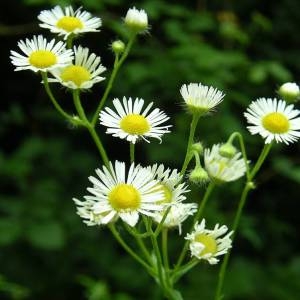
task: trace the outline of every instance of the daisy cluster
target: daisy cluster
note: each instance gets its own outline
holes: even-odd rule
[[[84,90],[89,89],[95,84],[104,80],[105,77],[100,76],[106,69],[101,63],[101,58],[82,45],[70,47],[68,45],[72,44],[73,39],[83,34],[91,32],[99,32],[102,24],[101,18],[92,16],[90,13],[79,8],[75,10],[70,6],[63,8],[57,5],[53,9],[41,11],[37,18],[41,23],[39,24],[41,28],[47,29],[58,36],[63,38],[63,41],[58,41],[54,39],[49,40],[42,35],[35,36],[31,39],[20,40],[17,44],[22,53],[12,50],[10,57],[16,71],[25,70],[47,73],[50,75],[49,82],[56,82],[72,90]],[[148,20],[145,11],[134,8],[128,10],[124,22],[129,29],[133,28],[134,32],[137,34],[146,30],[148,25]],[[117,45],[112,45],[113,50],[116,47],[124,49],[124,44],[119,40]]]
[[[113,162],[103,160],[106,164],[95,170],[95,174],[89,177],[90,185],[87,189],[88,193],[82,200],[73,198],[76,205],[77,213],[88,226],[111,225],[120,221],[131,227],[136,227],[141,218],[148,218],[159,228],[178,228],[179,234],[182,234],[182,224],[191,216],[197,216],[192,224],[194,229],[184,237],[189,244],[191,256],[200,260],[204,260],[211,264],[215,264],[219,261],[218,257],[225,254],[231,248],[233,231],[228,231],[227,226],[216,224],[213,229],[207,229],[205,219],[199,220],[201,204],[187,201],[187,194],[191,191],[185,181],[185,169],[195,158],[195,167],[189,175],[190,183],[206,183],[221,184],[241,179],[249,170],[245,155],[237,150],[231,143],[213,145],[211,148],[205,148],[199,143],[194,143],[191,137],[188,142],[187,153],[181,172],[176,169],[171,169],[161,164],[143,166],[134,162],[134,147],[139,142],[150,142],[152,138],[161,142],[164,134],[169,133],[172,126],[168,124],[170,118],[164,111],[155,107],[154,102],[147,103],[142,97],[125,97],[112,99],[111,103],[103,108],[101,100],[95,114],[95,123],[99,117],[99,123],[106,128],[105,133],[129,143],[130,147],[131,162],[129,166],[117,160]],[[41,34],[18,42],[19,52],[12,50],[10,57],[16,71],[29,70],[43,75],[43,84],[57,83],[78,95],[78,91],[90,90],[94,84],[104,81],[103,73],[107,70],[101,63],[101,57],[81,45],[73,45],[73,40],[83,34],[90,32],[99,32],[103,21],[80,8],[75,10],[70,6],[63,8],[57,6],[50,10],[44,10],[37,17],[41,27],[57,35],[60,40],[53,39],[49,40]],[[251,103],[244,114],[248,123],[248,128],[251,134],[259,134],[265,139],[265,143],[280,142],[287,144],[297,141],[300,136],[300,111],[283,99],[260,98]],[[181,86],[180,91],[186,111],[193,117],[191,127],[195,131],[200,117],[212,114],[224,99],[225,93],[217,88],[199,83],[188,83]],[[132,36],[144,33],[149,29],[147,13],[134,7],[128,10],[123,23]],[[118,40],[111,44],[117,63],[127,56],[129,49],[122,41]],[[279,89],[279,93],[284,99],[299,98],[299,87],[289,83]],[[83,118],[89,130],[94,130],[95,124],[86,118],[83,108],[76,102],[79,116]],[[112,71],[112,81],[110,81],[102,99],[106,99],[119,66]],[[203,156],[203,168],[200,162]],[[123,52],[124,56],[119,60]]]

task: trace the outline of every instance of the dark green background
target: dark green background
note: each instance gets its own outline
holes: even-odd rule
[[[196,136],[207,146],[225,141],[232,131],[239,131],[244,135],[250,160],[254,162],[263,144],[262,138],[248,134],[243,113],[250,102],[260,97],[275,97],[277,88],[286,81],[298,82],[300,73],[299,47],[300,2],[296,0],[266,1],[153,1],[127,2],[122,0],[90,1],[11,0],[0,3],[1,66],[0,161],[0,299],[41,299],[45,300],[76,299],[103,300],[161,299],[155,284],[118,245],[105,228],[86,227],[77,215],[72,197],[83,197],[89,184],[87,179],[101,163],[96,150],[87,133],[68,124],[55,112],[42,87],[40,78],[31,71],[14,72],[9,57],[9,50],[18,50],[17,41],[41,33],[50,38],[50,33],[38,27],[37,16],[42,9],[51,9],[56,3],[80,6],[103,19],[101,32],[84,35],[79,42],[101,56],[109,74],[114,58],[109,46],[115,38],[125,38],[121,22],[128,8],[134,6],[147,10],[151,27],[148,34],[139,38],[116,81],[108,102],[114,97],[142,97],[148,102],[153,101],[171,117],[172,132],[164,137],[162,145],[155,141],[150,144],[141,143],[137,145],[137,161],[144,163],[162,162],[173,168],[180,168],[184,155],[190,119],[184,112],[179,89],[183,83],[198,82],[217,87],[226,93],[225,99],[215,114],[201,120]],[[276,145],[256,180],[257,188],[250,195],[233,250],[225,286],[227,300],[297,300],[300,294],[299,217],[300,147],[297,143],[289,146]],[[202,264],[186,275],[178,286],[186,300],[212,299],[219,267]],[[218,188],[213,194],[206,211],[210,226],[217,222],[230,225],[236,208],[243,179],[235,183]],[[97,129],[104,141],[111,159],[128,160],[128,144],[104,134],[105,128],[98,125]],[[88,112],[92,113],[104,89],[106,81],[93,87],[92,92],[85,94],[84,104]],[[72,104],[69,95],[57,85],[55,91],[63,107],[71,112]],[[200,201],[203,189],[193,188],[192,201]],[[180,246],[175,242],[170,246],[175,256]]]

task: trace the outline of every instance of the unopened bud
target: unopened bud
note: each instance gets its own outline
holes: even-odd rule
[[[200,167],[196,167],[195,169],[190,172],[189,177],[189,181],[196,184],[204,184],[208,182],[210,180],[208,174],[204,168]]]
[[[288,82],[281,85],[278,91],[278,93],[285,101],[290,102],[294,102],[298,100],[299,100],[300,92],[299,86],[296,83]]]
[[[249,181],[248,183],[247,181],[247,187],[250,189],[255,189],[256,187],[255,183],[253,181]]]
[[[196,151],[198,154],[202,155],[203,151],[203,149],[204,149],[202,144],[199,142],[192,144],[191,149],[192,151]]]
[[[121,40],[117,40],[113,42],[111,46],[113,51],[114,51],[115,54],[122,54],[124,52],[125,46],[124,42],[121,41]]]
[[[219,150],[219,154],[222,156],[230,159],[231,158],[237,153],[237,149],[230,143],[226,143],[222,145]]]
[[[133,32],[136,33],[141,33],[147,30],[148,26],[148,18],[147,14],[143,9],[139,10],[134,7],[130,9],[129,9],[127,13],[124,21],[126,26]]]

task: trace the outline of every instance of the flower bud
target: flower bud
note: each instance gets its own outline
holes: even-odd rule
[[[147,30],[148,26],[148,18],[147,14],[143,9],[139,10],[134,7],[130,9],[129,9],[127,13],[124,21],[126,26],[133,32],[136,33],[141,33]]]
[[[122,54],[124,52],[125,46],[124,42],[120,40],[117,40],[113,42],[111,46],[112,49],[115,54]]]
[[[205,169],[204,169],[201,167],[196,167],[195,169],[190,172],[189,177],[189,181],[196,184],[204,184],[208,182],[210,180],[208,174]]]
[[[300,91],[299,87],[296,83],[288,82],[281,85],[278,91],[278,93],[285,101],[290,102],[294,102],[298,100],[300,95]]]
[[[203,149],[204,149],[202,144],[199,142],[192,144],[191,149],[191,151],[195,151],[199,154],[202,155],[203,151]]]
[[[229,159],[233,157],[237,152],[237,149],[230,143],[226,143],[222,145],[219,150],[219,154],[223,157],[229,158]]]
[[[255,189],[256,187],[255,183],[253,181],[249,181],[248,183],[247,181],[247,187],[250,189]]]

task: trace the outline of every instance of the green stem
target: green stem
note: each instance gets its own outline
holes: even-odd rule
[[[163,259],[165,270],[167,276],[166,276],[169,280],[169,276],[168,276],[170,268],[169,265],[168,248],[168,228],[164,228],[162,231],[162,249]],[[170,286],[170,283],[169,284]]]
[[[81,103],[80,96],[80,90],[78,89],[74,90],[73,91],[73,99],[74,105],[76,109],[78,114],[82,121],[84,121],[86,127],[87,125],[88,127],[89,122],[87,118],[84,110]]]
[[[242,192],[237,211],[234,219],[232,228],[233,234],[231,238],[233,244],[234,238],[235,238],[240,221],[242,215],[243,209],[245,205],[249,191],[253,189],[253,185],[252,180],[257,173],[261,167],[267,156],[270,151],[272,144],[265,144],[257,161],[255,165],[251,171],[248,179]],[[226,272],[231,251],[229,250],[226,254],[224,258],[219,272],[219,276],[215,296],[215,300],[220,300],[223,298],[222,291],[224,283],[224,280]]]
[[[81,119],[84,123],[83,122],[84,125],[88,130],[92,138],[95,143],[103,161],[106,167],[109,168],[109,161],[108,157],[99,137],[96,132],[94,127],[92,127],[86,116],[80,100],[80,91],[78,90],[74,90],[73,95],[74,104],[78,114]]]
[[[98,117],[99,114],[101,110],[104,105],[106,100],[113,85],[113,83],[120,68],[124,62],[127,57],[135,39],[136,35],[132,35],[128,42],[124,51],[120,59],[118,59],[118,56],[116,56],[113,70],[112,71],[110,78],[103,95],[99,103],[92,120],[91,124],[94,128],[95,127]]]
[[[202,215],[208,200],[212,192],[215,187],[215,184],[211,181],[208,186],[206,190],[203,198],[200,205],[199,204],[198,209],[194,217],[193,226],[193,228],[197,221],[199,221],[199,220]]]
[[[215,300],[220,300],[223,298],[222,293],[225,275],[230,255],[231,251],[229,249],[224,258],[219,272],[218,279],[217,287],[216,289]],[[236,215],[234,220],[233,227],[233,233],[231,237],[232,241],[233,242],[240,219],[242,214],[243,208],[244,208],[248,193],[251,189],[249,185],[246,184],[243,190],[241,197]]]
[[[171,208],[171,206],[169,206],[165,211],[163,215],[163,217],[159,223],[154,233],[155,236],[157,237],[160,233],[164,226],[164,222]]]
[[[161,255],[159,247],[157,241],[156,236],[155,238],[154,234],[152,235],[151,236],[151,240],[152,244],[156,259],[157,263],[157,269],[158,273],[159,281],[163,290],[165,290],[164,277],[163,271],[163,267]]]
[[[135,158],[135,144],[130,142],[130,162],[133,163]]]
[[[186,153],[182,168],[180,174],[183,176],[192,157],[191,149],[191,145],[192,146],[196,128],[200,117],[198,114],[193,114],[192,121],[190,126],[190,130],[187,147]]]
[[[153,249],[156,259],[156,267],[157,271],[158,279],[160,286],[163,291],[164,295],[166,293],[167,287],[165,283],[165,279],[163,269],[162,259],[160,250],[157,242],[157,238],[155,235],[147,218],[143,216],[143,220],[147,231],[151,233],[150,237]]]
[[[132,250],[122,238],[119,233],[116,229],[114,225],[114,224],[107,225],[111,231],[113,235],[123,248],[137,261],[144,267],[145,267],[151,276],[155,278],[155,273],[150,265],[149,265],[139,256]]]
[[[197,265],[197,264],[201,261],[197,259],[193,259],[189,261],[189,262],[182,266],[178,269],[174,271],[174,273],[171,278],[172,282],[176,283],[179,279],[191,269]]]
[[[68,50],[69,49],[71,49],[73,44],[74,35],[72,34],[71,33],[68,37],[66,42]]]
[[[47,73],[45,72],[41,72],[43,82],[46,92],[57,111],[65,118],[69,120],[72,120],[72,116],[65,112],[62,108],[58,103],[55,98],[50,88],[48,81]]]
[[[138,245],[139,245],[140,249],[150,264],[152,264],[152,261],[151,256],[145,245],[145,244],[142,238],[140,233],[139,233],[135,227],[131,227],[125,223],[124,224],[124,225],[126,229],[129,233],[130,234],[135,238]],[[149,234],[150,236],[150,233]]]
[[[103,161],[103,162],[108,169],[110,169],[109,163],[109,159],[108,158],[105,150],[98,135],[95,130],[90,124],[87,128],[96,145],[98,149],[100,154]]]
[[[252,180],[261,167],[263,163],[270,151],[272,146],[272,143],[268,144],[265,144],[263,149],[255,165],[250,173],[250,180]]]
[[[248,161],[245,147],[243,137],[239,132],[234,132],[230,137],[228,140],[229,143],[233,143],[232,142],[236,136],[238,138],[242,154],[244,160],[246,165],[246,172],[247,180],[250,180],[250,174],[249,165]]]
[[[196,223],[199,219],[203,213],[205,207],[209,198],[209,197],[215,186],[216,185],[212,182],[211,181],[206,190],[203,198],[200,205],[199,204],[198,209],[195,215],[192,226],[190,231],[192,231]],[[185,258],[187,250],[188,250],[189,241],[187,239],[181,252],[175,267],[175,270],[177,270],[180,266],[182,263],[184,258]]]

